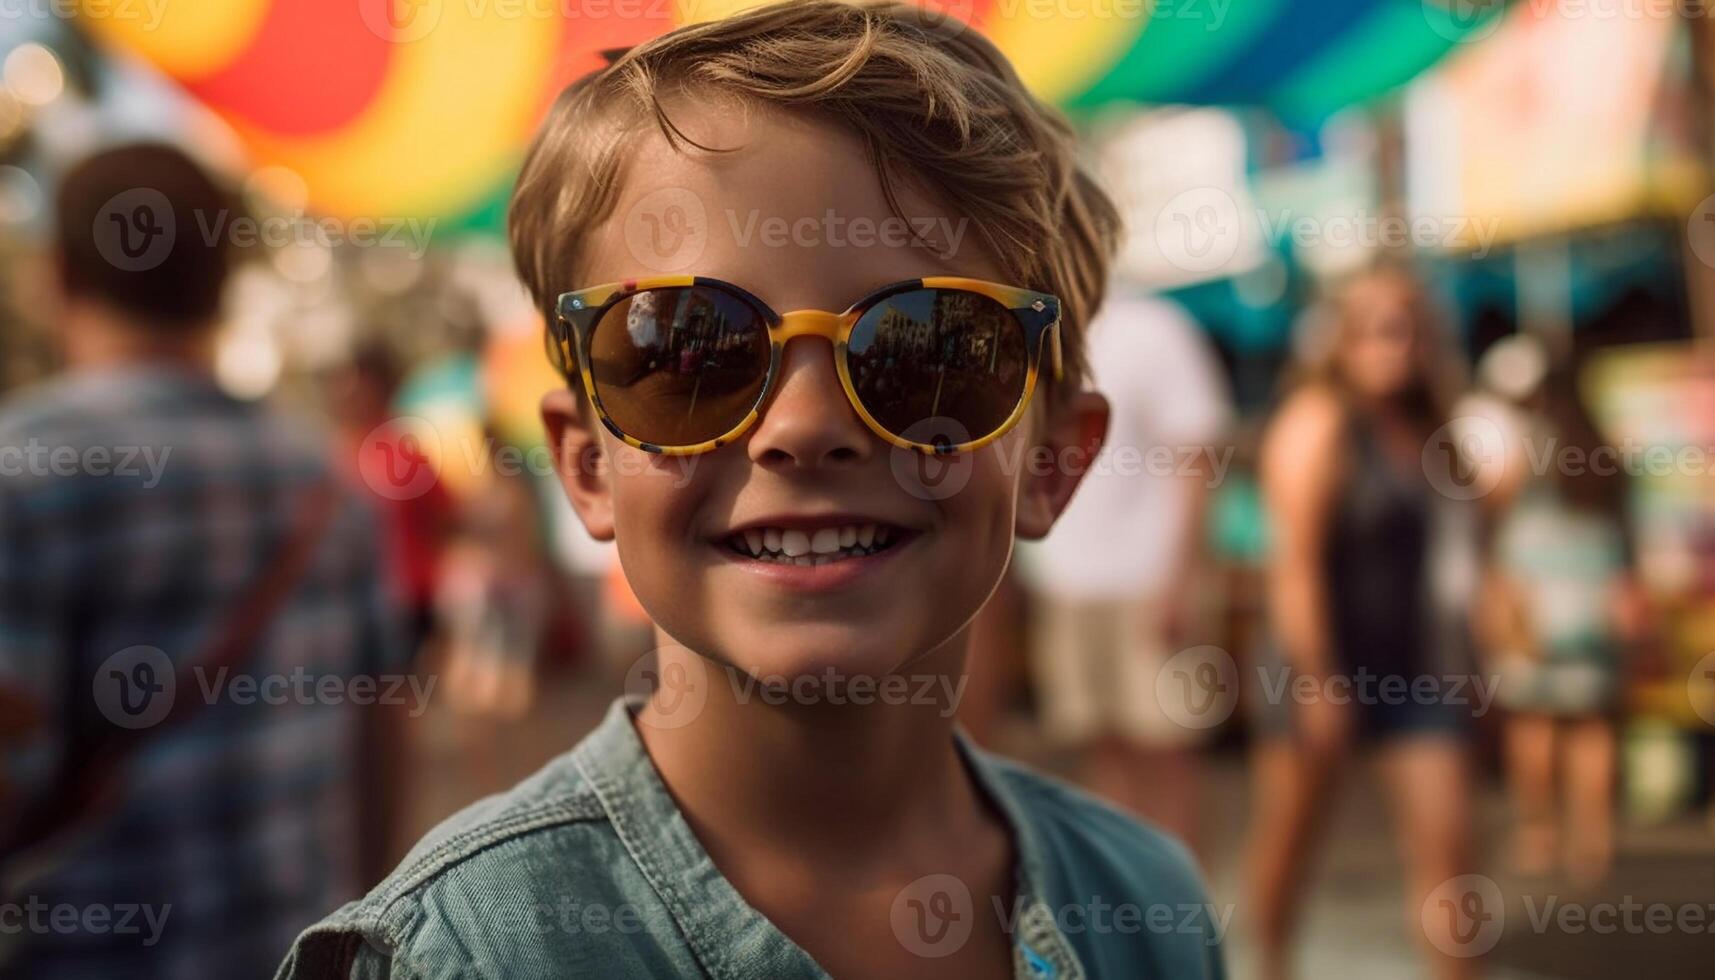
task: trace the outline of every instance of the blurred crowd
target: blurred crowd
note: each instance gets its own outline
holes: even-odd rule
[[[1550,331],[1515,330],[1475,348],[1411,264],[1388,261],[1335,282],[1301,312],[1293,355],[1260,407],[1237,407],[1228,357],[1183,307],[1139,290],[1117,289],[1091,329],[1093,381],[1113,405],[1107,446],[1055,532],[1027,546],[983,618],[960,714],[975,738],[1057,770],[1185,839],[1210,866],[1239,867],[1231,894],[1261,977],[1288,977],[1316,865],[1346,843],[1328,835],[1340,788],[1362,763],[1390,805],[1405,889],[1400,905],[1433,975],[1459,978],[1479,970],[1456,916],[1427,915],[1449,884],[1489,869],[1599,892],[1618,858],[1616,827],[1629,820],[1706,819],[1712,764],[1695,683],[1675,725],[1703,756],[1666,796],[1641,747],[1672,717],[1648,691],[1685,684],[1672,622],[1715,605],[1715,549],[1693,540],[1678,592],[1651,585],[1635,466],[1595,411],[1593,368],[1611,348]],[[517,741],[555,690],[634,687],[651,634],[613,555],[569,521],[544,450],[495,408],[507,393],[485,388],[455,424],[419,392],[508,342],[494,324],[446,315],[438,348],[370,328],[267,405],[233,395],[218,381],[217,311],[238,259],[224,251],[174,246],[147,280],[118,274],[109,256],[146,230],[98,221],[94,209],[141,181],[193,209],[227,207],[221,184],[177,149],[140,144],[100,153],[66,174],[58,194],[44,373],[20,379],[0,408],[0,441],[16,464],[0,484],[0,800],[5,800],[4,883],[50,908],[169,904],[175,927],[143,941],[116,929],[0,933],[0,975],[259,976],[301,927],[376,881],[422,829],[425,788],[458,805],[498,786],[482,770],[566,747]],[[1687,341],[1689,400],[1655,399],[1644,415],[1715,403],[1715,360]],[[335,696],[239,689],[239,680],[304,672],[353,680]],[[464,769],[418,765],[440,716],[459,718]],[[1245,807],[1246,841],[1236,853],[1208,835],[1212,808]],[[112,464],[93,480],[96,447],[173,454],[170,468]],[[1251,784],[1238,805],[1209,775],[1242,757]],[[1482,799],[1503,792],[1506,825],[1483,819]],[[64,447],[69,467],[29,455],[30,445]],[[232,684],[228,699],[188,696],[212,684]],[[272,696],[278,711],[235,710]],[[161,648],[202,651],[175,664]],[[54,693],[94,689],[95,704]]]

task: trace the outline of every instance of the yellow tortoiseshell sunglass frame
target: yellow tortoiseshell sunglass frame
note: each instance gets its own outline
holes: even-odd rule
[[[1038,382],[1042,350],[1047,347],[1056,381],[1063,375],[1060,333],[1060,301],[1053,295],[1001,284],[960,277],[928,277],[889,284],[869,293],[841,314],[808,309],[779,314],[747,290],[728,282],[704,276],[665,276],[634,279],[567,292],[557,297],[557,316],[548,331],[548,355],[569,384],[572,364],[576,364],[588,399],[605,428],[628,445],[648,452],[667,455],[690,455],[712,451],[739,439],[757,422],[776,386],[786,343],[799,336],[823,337],[833,345],[838,376],[850,404],[870,430],[889,444],[930,455],[975,451],[1002,437],[1022,419]],[[737,298],[754,309],[765,322],[770,342],[770,360],[760,392],[744,419],[720,436],[690,445],[664,445],[639,439],[620,429],[604,408],[591,370],[589,353],[596,326],[610,309],[625,299],[648,290],[694,287],[710,288]],[[1027,362],[1024,387],[1010,415],[994,430],[962,443],[918,443],[886,428],[870,412],[855,389],[848,366],[847,347],[852,332],[864,314],[891,295],[924,289],[943,289],[970,292],[995,301],[1008,310],[1023,332]]]

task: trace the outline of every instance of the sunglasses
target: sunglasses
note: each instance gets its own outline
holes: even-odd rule
[[[620,440],[648,452],[682,456],[710,451],[737,440],[756,422],[778,380],[786,343],[798,336],[824,336],[833,346],[838,375],[851,406],[875,435],[896,446],[934,455],[974,450],[1000,438],[1021,419],[1037,383],[1042,349],[1050,349],[1055,379],[1061,378],[1060,303],[1054,295],[965,278],[935,277],[902,281],[875,290],[840,314],[809,310],[779,314],[743,288],[709,277],[677,276],[630,280],[561,294],[548,339],[549,356],[569,382],[574,363],[599,420]],[[947,428],[969,438],[957,443],[943,433]]]

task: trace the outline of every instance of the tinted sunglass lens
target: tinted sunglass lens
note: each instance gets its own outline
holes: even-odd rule
[[[890,432],[912,440],[928,419],[951,419],[974,441],[994,433],[1009,419],[1024,395],[1029,360],[1023,330],[1007,307],[982,294],[960,290],[923,288],[890,295],[864,313],[854,328],[847,348],[847,365],[854,388],[869,414]]]
[[[590,362],[597,397],[612,423],[629,437],[661,447],[678,448],[712,441],[734,429],[758,402],[766,380],[770,356],[767,326],[761,313],[740,298],[703,285],[645,290],[621,300],[600,316],[591,339]]]

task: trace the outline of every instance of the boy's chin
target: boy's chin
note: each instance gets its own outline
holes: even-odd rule
[[[737,671],[764,683],[793,682],[807,683],[812,679],[886,676],[899,671],[910,658],[901,656],[898,650],[874,650],[852,649],[833,656],[823,647],[815,650],[752,652],[747,656],[730,661]]]
[[[814,699],[828,695],[837,688],[849,687],[855,678],[870,682],[908,671],[918,652],[905,642],[892,642],[872,629],[841,638],[829,637],[821,642],[797,643],[777,636],[737,647],[743,653],[725,658],[738,680],[751,679],[758,688],[788,688],[803,695],[794,700]]]

